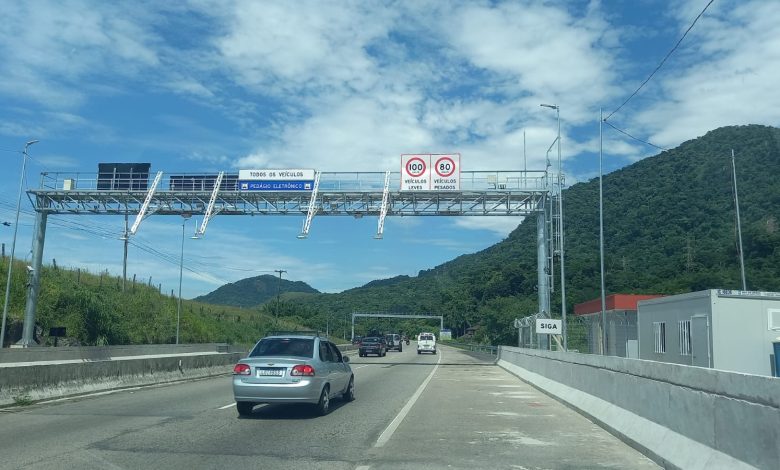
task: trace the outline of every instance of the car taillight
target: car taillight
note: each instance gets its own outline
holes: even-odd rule
[[[315,376],[315,371],[313,367],[309,365],[294,365],[291,371],[291,376]]]
[[[234,366],[233,373],[235,375],[250,375],[251,373],[251,368],[248,364],[244,364],[240,363]]]

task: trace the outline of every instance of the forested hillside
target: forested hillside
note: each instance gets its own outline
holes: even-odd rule
[[[748,289],[780,291],[780,181],[780,129],[755,125],[723,128],[604,176],[606,279],[608,293],[678,293],[710,288],[741,288],[740,282],[730,155],[735,149]],[[461,332],[468,326],[481,325],[483,339],[493,342],[511,341],[515,331],[508,327],[512,318],[537,312],[536,282],[535,220],[528,219],[501,242],[478,253],[462,256],[412,278],[399,277],[336,294],[298,296],[288,301],[339,314],[362,311],[425,312],[446,315],[447,323]],[[573,311],[573,305],[599,296],[598,205],[598,179],[568,187],[564,193],[566,236],[567,311]],[[561,311],[557,292],[553,299],[553,311]]]
[[[208,294],[196,298],[193,300],[212,304],[229,305],[239,307],[249,307],[256,306],[276,297],[278,293],[296,292],[303,293],[320,293],[315,289],[302,281],[290,281],[268,274],[244,279],[222,286]]]
[[[66,327],[67,337],[59,340],[59,345],[100,345],[173,343],[175,339],[177,308],[177,297],[161,294],[156,287],[128,281],[124,293],[121,287],[121,279],[104,273],[92,274],[81,271],[47,266],[43,270],[36,319],[36,341],[51,345],[55,339],[48,337],[50,327]],[[267,331],[274,328],[289,329],[301,328],[299,324],[288,316],[278,323],[274,320],[272,307],[245,309],[184,300],[182,304],[180,326],[180,343],[222,342],[246,344],[253,343]],[[21,339],[22,321],[26,292],[27,271],[24,263],[16,262],[14,267],[5,346]],[[9,257],[0,260],[0,283],[5,286]]]

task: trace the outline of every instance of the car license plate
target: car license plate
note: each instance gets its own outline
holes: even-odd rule
[[[283,375],[283,369],[257,369],[255,374],[259,377],[272,376],[279,376],[279,377]]]

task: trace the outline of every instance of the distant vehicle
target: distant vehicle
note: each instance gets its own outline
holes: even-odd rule
[[[392,350],[394,349],[402,353],[402,340],[400,334],[386,334],[385,338],[387,345],[387,350]]]
[[[422,333],[418,336],[417,349],[417,353],[420,354],[423,352],[429,352],[436,355],[436,336],[432,333]]]
[[[251,415],[254,405],[264,403],[302,403],[315,404],[318,415],[326,415],[330,410],[330,399],[341,396],[347,402],[355,399],[354,375],[348,363],[350,359],[343,355],[333,343],[315,333],[292,333],[288,334],[276,334],[265,337],[258,342],[247,357],[239,361],[234,367],[232,386],[238,414],[242,416]]]
[[[361,336],[355,336],[352,340],[352,344],[355,345],[360,345],[362,338]]]
[[[378,337],[366,337],[362,339],[359,349],[359,356],[362,357],[368,356],[370,354],[375,354],[380,357],[384,357],[386,354],[386,344],[384,338]]]

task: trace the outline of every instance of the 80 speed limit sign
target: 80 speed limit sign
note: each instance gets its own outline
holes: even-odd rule
[[[431,155],[433,171],[431,186],[432,190],[446,191],[447,190],[460,190],[460,155],[455,154],[451,155]]]

